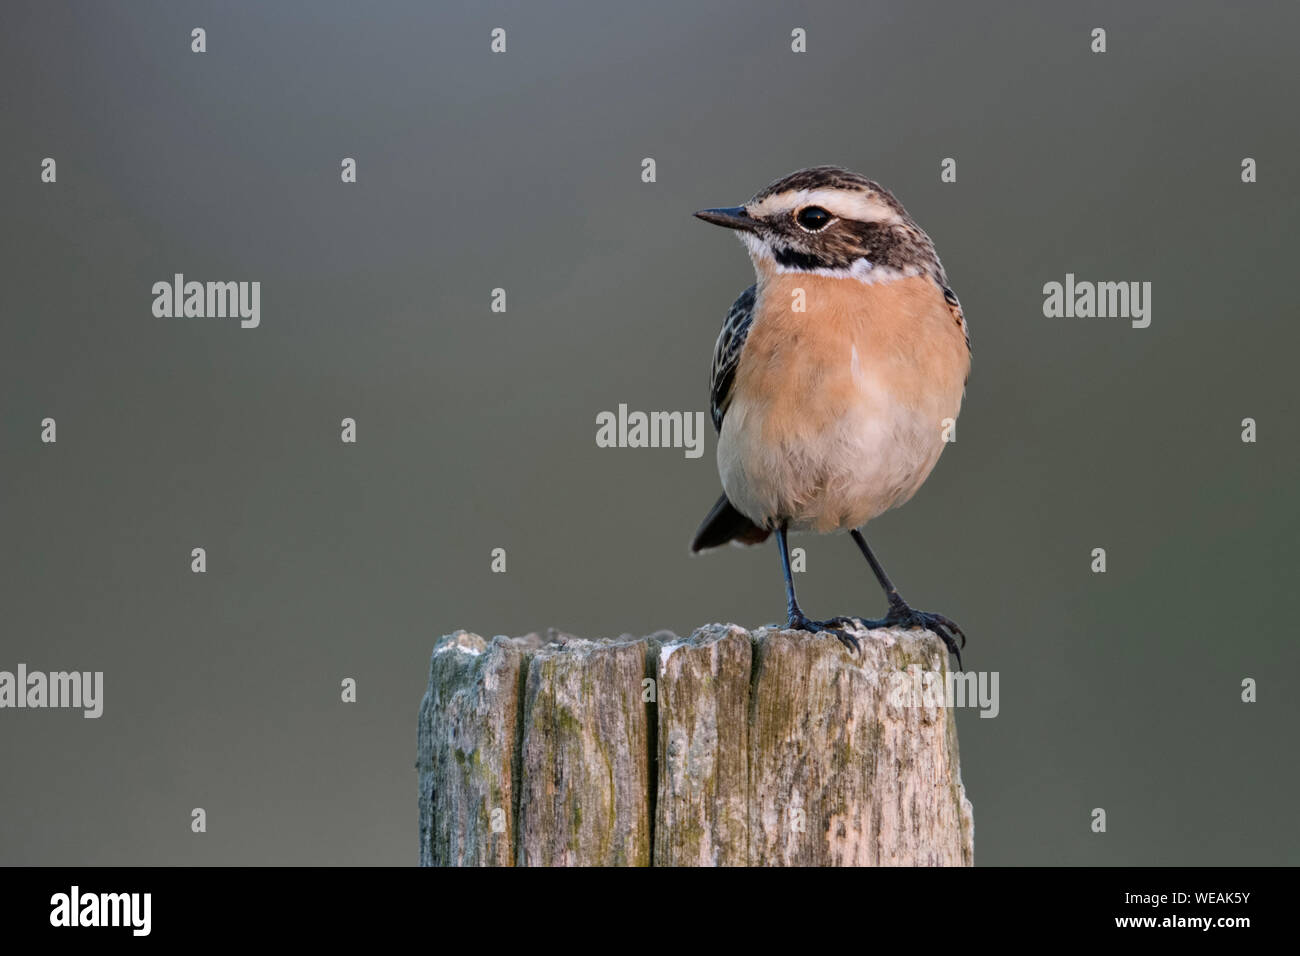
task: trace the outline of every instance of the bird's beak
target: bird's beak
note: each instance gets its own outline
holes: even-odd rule
[[[744,231],[755,231],[758,224],[756,220],[750,217],[743,206],[733,207],[706,209],[693,213],[698,219],[726,228]]]

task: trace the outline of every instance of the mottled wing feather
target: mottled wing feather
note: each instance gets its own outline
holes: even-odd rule
[[[751,285],[735,301],[728,312],[715,346],[711,372],[710,389],[711,416],[716,429],[720,432],[724,417],[730,404],[738,365],[745,341],[752,324],[757,288]],[[715,504],[698,529],[691,545],[691,551],[697,552],[722,545],[730,541],[750,545],[761,543],[769,536],[770,530],[760,527],[736,509],[724,493]]]
[[[720,431],[724,417],[731,400],[736,371],[744,344],[752,323],[757,287],[751,284],[735,301],[728,312],[715,346],[710,383],[711,415],[716,430]]]
[[[970,334],[959,300],[953,290],[941,281],[942,292],[954,320],[961,330],[965,339],[968,351],[972,350]]]

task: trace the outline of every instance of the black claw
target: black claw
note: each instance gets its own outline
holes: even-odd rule
[[[847,648],[855,654],[860,651],[860,645],[857,638],[840,629],[831,629],[830,632]]]
[[[957,670],[962,671],[963,667],[960,649],[956,641],[944,631],[940,630],[935,630],[944,642],[949,651],[954,655],[957,663]]]
[[[862,625],[862,619],[848,616],[839,616],[829,619],[822,623],[836,627],[852,627],[858,630]]]
[[[859,653],[860,647],[858,639],[835,625],[848,624],[858,625],[857,619],[848,618],[836,618],[825,621],[814,621],[801,614],[790,616],[787,626],[789,630],[801,630],[813,633],[830,633],[847,648],[854,653]]]
[[[961,628],[948,618],[940,614],[915,610],[904,603],[892,604],[886,617],[876,620],[863,620],[862,625],[867,628],[897,627],[926,629],[938,635],[956,659],[958,670],[962,669],[962,660],[960,650],[966,643],[966,637]]]
[[[942,615],[932,613],[920,612],[915,612],[924,618],[928,618],[947,629],[951,632],[954,637],[960,638],[961,646],[964,647],[966,643],[966,637],[961,628],[948,618]]]
[[[828,633],[834,636],[847,648],[856,653],[860,651],[860,640],[843,629],[850,626],[856,629],[868,629],[896,627],[928,630],[940,637],[948,651],[955,657],[959,671],[963,666],[961,650],[966,645],[966,635],[957,624],[945,616],[937,613],[918,611],[903,603],[893,604],[885,618],[871,619],[841,616],[822,621],[811,620],[801,613],[791,614],[786,628],[814,633]]]

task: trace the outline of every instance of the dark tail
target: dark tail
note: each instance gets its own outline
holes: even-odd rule
[[[736,510],[724,493],[717,501],[698,529],[691,544],[691,551],[696,552],[720,546],[734,540],[744,544],[754,545],[763,542],[771,532],[760,527]]]

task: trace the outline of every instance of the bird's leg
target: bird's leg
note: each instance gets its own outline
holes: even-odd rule
[[[776,532],[786,591],[788,620],[791,629],[807,629],[796,626],[799,624],[807,624],[808,620],[798,605],[789,559],[786,524],[782,523],[776,530]]]
[[[902,598],[897,589],[870,548],[860,530],[855,528],[850,531],[851,536],[870,565],[887,597],[891,610],[906,608],[906,603]]]
[[[834,626],[835,622],[825,622],[810,620],[802,611],[797,602],[790,564],[786,532],[787,524],[783,522],[775,529],[780,553],[786,589],[788,620],[787,628],[791,630],[801,630],[816,633],[828,632],[835,636],[838,640],[855,653],[859,648],[857,639],[839,627]]]
[[[910,607],[901,596],[859,530],[853,529],[850,534],[870,565],[888,599],[889,609],[884,618],[874,620],[863,619],[859,622],[865,628],[890,627],[921,628],[930,630],[938,635],[956,658],[958,667],[962,666],[960,648],[965,646],[966,638],[961,628],[948,618],[940,614],[918,611]],[[852,621],[859,624],[858,618],[837,618],[827,623],[840,624]]]

